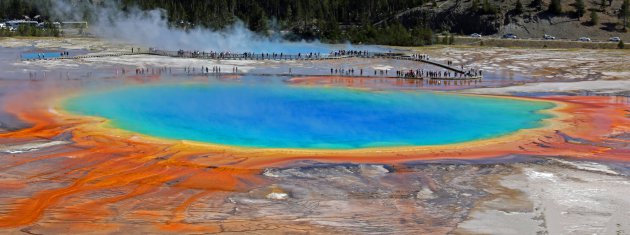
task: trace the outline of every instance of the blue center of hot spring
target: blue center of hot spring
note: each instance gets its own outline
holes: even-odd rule
[[[217,144],[248,147],[279,148],[345,149],[376,147],[437,145],[457,143],[500,136],[526,128],[533,128],[541,125],[541,120],[550,116],[538,111],[554,107],[552,103],[499,98],[445,94],[429,92],[369,91],[344,88],[306,87],[273,84],[178,84],[128,87],[109,91],[85,94],[68,100],[64,105],[67,110],[77,114],[104,117],[112,121],[113,126],[147,135],[172,139],[190,140]]]

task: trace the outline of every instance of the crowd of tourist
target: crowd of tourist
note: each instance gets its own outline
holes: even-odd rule
[[[330,53],[330,56],[336,57],[343,56],[368,56],[369,54],[370,53],[366,50],[364,51],[352,50],[338,50]]]
[[[483,74],[481,70],[471,69],[464,72],[460,72],[448,70],[431,70],[417,69],[415,70],[396,70],[396,77],[409,78],[419,78],[442,79],[463,79],[479,77]]]
[[[155,75],[168,74],[172,74],[172,68],[168,67],[156,67],[152,68],[136,68],[135,70],[135,74],[138,75],[143,75],[148,74]],[[121,70],[123,75],[127,73],[126,72],[125,68],[121,68],[123,69]]]
[[[450,66],[443,69],[430,70],[424,69],[398,69],[367,69],[367,71],[371,70],[373,76],[379,76],[386,77],[390,76],[390,72],[398,78],[419,79],[440,79],[451,80],[477,78],[482,76],[482,70],[474,69],[465,69],[463,65],[456,69],[452,60],[447,60],[443,65]],[[221,59],[236,58],[257,60],[258,59],[287,59],[310,58],[321,58],[321,53],[314,53],[291,55],[283,53],[253,53],[249,52],[239,53],[212,51],[208,52],[202,51],[191,51],[177,50],[177,56],[182,57],[190,57],[216,59]],[[363,68],[330,68],[330,75],[349,76],[369,76],[372,75]],[[185,73],[190,74],[194,74],[198,73],[205,74],[222,74],[220,65],[211,67],[201,66],[201,68],[189,67],[184,68]],[[368,50],[337,50],[330,52],[329,57],[353,56],[368,56],[373,55]],[[173,69],[166,67],[161,68],[136,68],[136,74],[154,74],[171,73]],[[430,56],[425,54],[411,54],[403,57],[427,61],[431,60]],[[168,55],[168,51],[161,51],[150,47],[149,52]],[[232,66],[232,73],[237,74],[240,69],[236,66]],[[132,51],[139,52],[141,48],[132,49]],[[292,69],[288,68],[289,74],[292,74]],[[64,51],[62,55],[68,55]],[[126,70],[123,69],[123,75]]]
[[[267,60],[271,59],[276,60],[299,59],[318,59],[322,58],[321,53],[317,53],[313,52],[309,53],[300,53],[293,55],[282,53],[255,53],[251,52],[235,53],[227,51],[223,52],[217,51],[212,51],[208,52],[202,51],[190,51],[178,50],[176,56],[181,57],[199,58],[212,59],[239,59],[262,60]],[[168,51],[153,50],[150,52],[163,55],[171,55]]]

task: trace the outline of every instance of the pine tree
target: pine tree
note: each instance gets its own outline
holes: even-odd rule
[[[591,11],[590,16],[590,24],[593,26],[595,26],[599,24],[599,20],[598,15],[596,11]]]
[[[433,44],[433,37],[434,39],[433,33],[430,28],[426,27],[416,30],[418,33],[418,38],[420,38],[422,46],[423,45],[429,45]]]
[[[519,15],[523,13],[524,9],[523,11],[523,6],[520,0],[517,0],[516,5],[514,10],[515,14]]]
[[[286,15],[286,19],[288,20],[292,20],[293,18],[293,12],[291,7],[289,6],[287,6]]]
[[[562,12],[561,0],[551,0],[551,2],[549,6],[549,11],[555,14],[561,14]]]
[[[483,10],[486,15],[489,12],[490,8],[490,4],[488,0],[484,0],[483,5]]]
[[[471,10],[476,13],[478,11],[479,7],[479,0],[472,0],[472,3]]]
[[[623,23],[623,29],[625,32],[627,25],[627,20],[630,15],[630,0],[624,0],[622,5],[619,11],[619,15],[622,19]]]
[[[624,40],[620,40],[618,44],[618,48],[620,49],[624,49],[625,45],[623,41]]]
[[[497,12],[497,10],[495,6],[491,4],[488,0],[484,0],[483,5],[483,13],[486,14],[496,14]]]
[[[585,12],[585,8],[584,1],[582,0],[576,0],[574,5],[575,9],[575,12],[578,18],[579,21],[582,16],[583,16]]]
[[[12,0],[9,4],[9,6],[8,17],[13,18],[20,18],[23,16],[19,15],[24,12],[24,7],[21,0]]]
[[[454,44],[455,41],[454,34],[450,34],[449,44],[452,44],[450,45]]]
[[[534,7],[538,9],[541,9],[542,5],[542,0],[533,0],[530,5],[530,6]]]

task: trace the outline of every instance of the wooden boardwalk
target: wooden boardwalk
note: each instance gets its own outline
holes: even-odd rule
[[[328,77],[333,78],[337,77],[350,78],[376,78],[399,79],[422,80],[432,80],[455,81],[471,81],[481,79],[481,77],[471,78],[473,77],[467,78],[439,77],[424,78],[422,77],[407,77],[387,76],[389,75],[381,76],[365,75],[347,74],[319,74],[321,75],[313,74],[289,73],[280,73],[276,74],[272,73],[244,73],[240,72],[234,73],[220,72],[216,72],[202,73],[196,72],[194,73],[187,73],[187,75],[192,76],[219,76],[217,77],[234,75],[239,76],[251,76],[272,77],[276,76],[301,77]],[[150,72],[149,75],[153,75]]]
[[[460,68],[435,61],[408,56],[389,55],[385,53],[354,54],[335,56],[320,56],[315,54],[297,55],[283,55],[270,56],[270,54],[252,54],[248,55],[244,54],[233,54],[218,56],[207,53],[203,53],[195,54],[188,52],[183,53],[175,51],[153,50],[141,52],[120,52],[82,55],[76,56],[60,57],[37,59],[24,59],[24,61],[51,60],[70,60],[96,58],[109,57],[118,57],[136,55],[144,55],[163,56],[177,58],[187,58],[209,60],[245,60],[262,61],[266,60],[273,61],[314,61],[335,60],[352,58],[375,59],[403,60],[429,64],[435,66],[451,71],[457,74],[467,75],[467,71],[460,69]],[[423,77],[426,79],[449,80],[471,80],[482,79],[483,76],[467,76],[458,77]],[[406,78],[404,77],[394,77],[397,78]],[[338,77],[343,75],[334,75]],[[408,77],[410,80],[414,77]],[[419,77],[416,79],[423,79]]]

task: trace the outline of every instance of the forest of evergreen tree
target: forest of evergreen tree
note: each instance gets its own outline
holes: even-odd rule
[[[267,34],[272,30],[289,32],[286,37],[292,40],[312,40],[317,39],[326,42],[351,42],[355,43],[399,45],[403,46],[431,44],[435,41],[433,33],[420,18],[413,22],[404,25],[397,21],[383,23],[375,27],[374,23],[389,18],[394,14],[413,7],[421,6],[426,0],[177,0],[119,0],[118,6],[123,12],[135,8],[146,10],[159,8],[165,10],[167,18],[172,27],[186,28],[201,27],[218,30],[231,25],[238,21],[242,22],[251,30],[260,34]],[[0,19],[20,19],[24,16],[30,16],[41,15],[41,20],[49,21],[62,20],[48,14],[54,0],[0,0]],[[109,1],[87,0],[68,0],[76,5],[76,12],[84,11],[83,18],[89,21],[92,16],[89,12],[81,8],[81,4],[93,4],[97,6]]]

